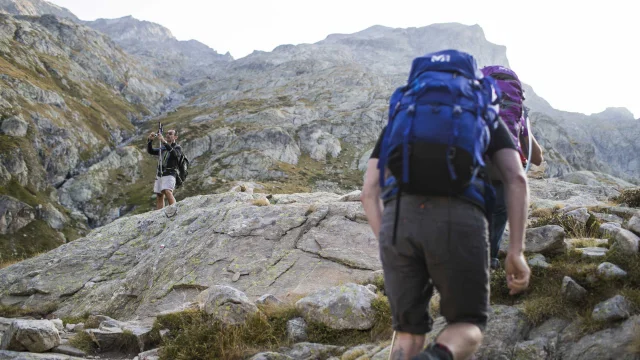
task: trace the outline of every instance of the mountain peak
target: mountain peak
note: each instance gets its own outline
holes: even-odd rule
[[[5,13],[13,15],[18,15],[39,16],[49,14],[78,21],[80,20],[71,12],[67,9],[43,0],[0,0],[0,13]]]
[[[605,120],[609,120],[613,121],[618,120],[635,120],[633,113],[625,107],[607,107],[605,110],[599,113],[592,114],[591,116],[604,119]]]
[[[97,30],[107,34],[115,41],[127,41],[134,40],[144,42],[152,42],[170,40],[175,40],[175,38],[169,29],[159,24],[144,20],[140,20],[129,15],[120,18],[108,19],[101,18],[94,21],[87,21],[85,24]]]

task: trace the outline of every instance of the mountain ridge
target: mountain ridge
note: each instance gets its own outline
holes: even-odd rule
[[[0,0],[0,13],[3,13],[15,15],[27,15],[36,16],[50,14],[67,18],[77,21],[80,20],[72,12],[65,8],[59,6],[47,1],[39,0]]]

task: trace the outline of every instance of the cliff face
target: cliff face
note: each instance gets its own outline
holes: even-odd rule
[[[68,20],[50,15],[38,16],[13,16],[0,14],[0,188],[2,193],[25,205],[57,209],[57,216],[64,225],[53,227],[45,232],[63,243],[66,237],[75,238],[86,222],[84,215],[73,216],[74,207],[63,208],[58,198],[58,189],[65,186],[66,181],[84,172],[87,168],[103,159],[137,132],[133,122],[155,114],[172,88],[137,64],[135,60],[124,52],[109,38],[89,28]],[[26,251],[13,240],[11,246],[3,242],[3,254],[22,255]],[[45,219],[36,219],[34,227]],[[10,231],[6,236],[15,236],[15,231]],[[33,228],[33,234],[40,233]]]
[[[574,171],[585,170],[604,172],[637,184],[640,178],[640,162],[635,155],[640,151],[639,144],[636,140],[640,134],[640,123],[626,108],[609,108],[598,114],[586,115],[555,110],[543,99],[536,95],[531,87],[527,87],[525,95],[527,96],[526,105],[532,109],[530,120],[535,135],[548,154],[546,172],[546,176],[561,176]]]
[[[228,53],[224,55],[219,54],[214,50],[196,40],[180,41],[175,38],[169,29],[151,22],[138,20],[130,16],[121,18],[115,19],[99,19],[95,21],[85,21],[84,24],[107,35],[112,39],[128,53],[134,56],[144,66],[152,70],[154,74],[169,81],[184,83],[190,79],[201,76],[200,74],[205,68],[234,60]]]

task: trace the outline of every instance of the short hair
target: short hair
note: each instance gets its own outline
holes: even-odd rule
[[[168,134],[172,132],[173,134],[173,135],[177,136],[178,135],[177,130],[173,129],[171,129],[167,131]]]

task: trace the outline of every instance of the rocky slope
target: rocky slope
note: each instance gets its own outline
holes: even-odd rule
[[[525,102],[532,110],[530,118],[532,127],[539,142],[544,148],[547,156],[546,175],[553,177],[560,176],[574,171],[587,170],[607,173],[637,184],[640,177],[640,164],[633,154],[639,151],[636,139],[640,134],[640,123],[626,108],[609,108],[598,114],[587,115],[560,111],[553,108],[543,99],[538,96],[530,87],[526,87]]]
[[[378,322],[379,300],[384,301],[383,292],[376,295],[376,288],[354,285],[372,283],[381,270],[375,238],[367,224],[357,192],[343,196],[329,193],[312,193],[265,196],[249,186],[220,194],[193,197],[177,203],[177,213],[171,208],[123,218],[90,232],[87,236],[36,257],[0,270],[0,302],[4,312],[47,314],[75,323],[79,317],[95,324],[85,329],[103,352],[111,349],[114,339],[122,339],[124,329],[137,337],[141,352],[162,343],[176,352],[175,333],[160,340],[152,335],[154,319],[189,309],[199,309],[226,323],[243,323],[260,310],[254,305],[276,300],[294,305],[302,321],[298,326],[309,335],[292,338],[300,344],[278,350],[286,359],[327,358],[345,353],[349,347],[320,344],[299,343],[303,338],[313,342],[313,324],[321,323],[332,331],[370,331]],[[553,179],[531,181],[532,195],[532,223],[527,232],[527,256],[536,271],[531,293],[516,300],[501,297],[504,283],[493,283],[493,308],[486,342],[478,355],[480,359],[511,358],[517,354],[532,359],[598,359],[602,354],[615,353],[618,358],[637,359],[627,348],[636,336],[634,330],[640,298],[634,289],[640,279],[633,259],[639,258],[640,213],[638,209],[610,206],[606,201],[618,193],[612,185],[603,184],[582,185]],[[547,296],[568,310],[558,313],[533,307]],[[364,352],[375,358],[387,357],[383,342],[374,352],[375,345],[367,344]],[[595,220],[597,240],[578,237],[579,224],[588,232]],[[560,226],[542,222],[553,211],[565,217]],[[583,319],[572,312],[586,307],[592,314]],[[574,182],[588,182],[589,172],[575,175]],[[564,276],[563,286],[551,291],[546,284],[553,284]],[[65,328],[66,337],[84,331],[73,327]],[[5,330],[12,339],[23,324],[13,324],[14,330]],[[86,319],[88,313],[114,317]],[[442,318],[437,317],[434,335],[443,324]],[[599,321],[596,327],[583,327],[587,321]],[[600,281],[616,286],[599,288]],[[58,338],[48,349],[62,344]],[[604,280],[608,275],[622,280]],[[499,273],[493,281],[502,281]]]
[[[192,197],[179,203],[177,216],[169,218],[161,211],[123,218],[93,231],[92,235],[64,245],[44,255],[50,260],[34,260],[33,264],[51,263],[52,268],[29,280],[30,284],[20,281],[10,267],[0,275],[3,304],[28,302],[35,307],[53,301],[61,305],[61,311],[80,315],[86,311],[97,310],[124,318],[148,317],[183,304],[185,298],[215,284],[232,284],[255,299],[267,292],[280,296],[302,294],[346,281],[364,280],[380,268],[374,237],[368,228],[359,202],[340,200],[340,196],[327,193],[288,195],[274,195],[270,206],[253,205],[253,201],[266,195],[233,192],[214,195]],[[81,276],[66,277],[66,284],[49,281],[68,272],[78,272],[77,265],[84,269]],[[27,261],[12,266],[30,266]],[[235,273],[241,276],[233,282]]]
[[[156,114],[165,96],[172,90],[172,85],[160,80],[140,66],[107,37],[89,28],[68,20],[49,15],[39,17],[0,15],[0,122],[0,193],[12,197],[2,205],[19,202],[19,208],[29,208],[35,215],[19,226],[9,226],[9,231],[3,233],[0,245],[3,258],[8,255],[21,256],[48,248],[26,249],[21,235],[16,233],[23,228],[31,236],[48,239],[49,243],[64,242],[66,237],[56,233],[59,229],[72,238],[87,225],[87,217],[81,211],[76,216],[71,213],[80,209],[77,205],[62,207],[58,192],[72,185],[68,181],[109,155],[118,145],[135,135],[137,130],[132,121]],[[0,215],[8,225],[21,214],[7,210]],[[40,225],[52,218],[56,218],[56,225],[49,229]],[[45,215],[40,208],[52,209]],[[135,173],[137,164],[129,170]]]
[[[250,184],[244,184],[250,190],[242,193],[237,185],[232,192],[191,197],[178,203],[175,217],[173,208],[122,218],[92,231],[85,237],[66,244],[36,258],[23,261],[0,272],[0,301],[4,304],[18,304],[38,307],[52,302],[60,306],[59,315],[79,315],[86,311],[95,310],[125,318],[150,316],[182,304],[184,298],[213,285],[233,285],[254,299],[266,293],[284,297],[307,293],[346,281],[363,281],[381,268],[375,239],[366,223],[358,193],[343,195],[322,192],[284,195],[255,193]],[[609,199],[620,194],[614,186],[606,184],[578,184],[557,180],[531,180],[532,208],[609,206]],[[77,271],[79,265],[83,270],[75,276],[67,275]],[[233,280],[235,274],[242,276]]]

